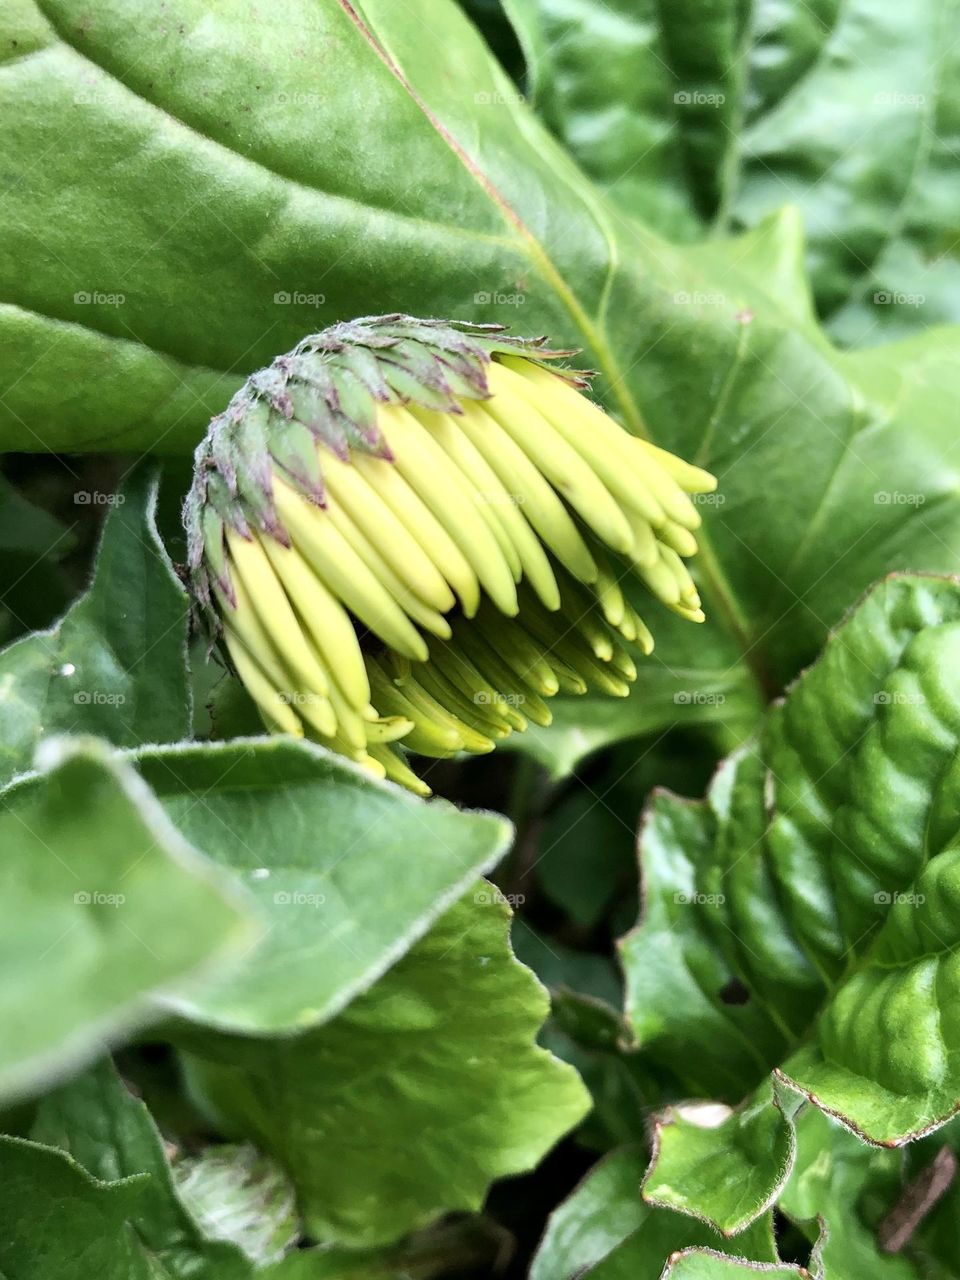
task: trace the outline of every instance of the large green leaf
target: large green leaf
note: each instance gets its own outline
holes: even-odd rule
[[[103,1042],[158,1017],[157,997],[249,947],[256,934],[244,909],[244,899],[227,876],[205,861],[182,837],[134,773],[94,740],[60,740],[47,743],[42,761],[45,773],[8,789],[0,800],[1,893],[4,980],[0,989],[0,1090],[5,1097],[27,1091],[100,1051]]]
[[[327,1021],[378,979],[483,872],[491,868],[505,853],[512,829],[500,816],[461,810],[441,800],[426,804],[396,786],[375,781],[368,773],[318,746],[279,737],[144,749],[132,758],[175,826],[213,861],[236,875],[259,906],[266,926],[262,941],[221,981],[179,990],[167,1003],[185,1017],[234,1032],[285,1033]]]
[[[679,240],[753,224],[788,200],[800,209],[810,230],[809,263],[820,306],[844,340],[861,341],[958,318],[957,208],[949,195],[960,100],[960,63],[950,37],[960,12],[955,0],[920,0],[909,6],[881,6],[869,0],[803,0],[659,4],[654,0],[503,0],[524,44],[537,112],[620,208]]]
[[[960,891],[957,746],[960,741],[960,691],[955,678],[960,652],[960,586],[954,580],[904,575],[880,584],[832,636],[822,657],[769,714],[757,743],[722,768],[702,812],[664,799],[651,822],[655,896],[648,916],[622,946],[637,1037],[683,1081],[692,1077],[682,1057],[696,1050],[698,1037],[731,1047],[745,1074],[744,1090],[754,1083],[758,1057],[777,1069],[778,1080],[874,1143],[897,1146],[943,1124],[960,1104],[960,1078],[955,1061],[960,964],[956,905]],[[644,1188],[648,1199],[709,1217],[724,1229],[737,1230],[770,1202],[789,1165],[775,1153],[790,1146],[790,1117],[769,1106],[769,1086],[726,1122],[710,1130],[676,1116],[660,1129],[660,1147]],[[680,964],[652,965],[652,950],[664,936],[671,885],[681,930]],[[730,1094],[729,1062],[707,1047],[696,1078],[701,1089]],[[723,1004],[716,982],[733,977],[756,1010],[746,1018],[739,1004]],[[750,1024],[758,1029],[749,1055],[743,1035]],[[730,1163],[724,1179],[714,1174],[716,1160]],[[672,1001],[680,1015],[675,1027],[666,1015]]]
[[[181,738],[189,732],[191,711],[186,666],[187,598],[164,552],[155,528],[156,476],[141,465],[119,493],[113,494],[90,588],[52,629],[27,635],[0,653],[0,783],[30,765],[35,747],[45,734],[79,731],[96,734],[116,744],[129,746]]]
[[[248,1137],[278,1160],[294,1180],[308,1233],[321,1239],[362,1246],[388,1243],[449,1209],[479,1209],[490,1181],[531,1167],[585,1112],[589,1099],[575,1072],[533,1043],[547,1010],[546,995],[530,973],[516,962],[507,942],[508,913],[483,886],[446,912],[425,937],[374,985],[328,1025],[293,1038],[257,1040],[183,1032],[192,1082],[225,1132]]]

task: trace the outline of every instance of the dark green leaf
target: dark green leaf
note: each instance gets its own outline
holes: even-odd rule
[[[187,597],[173,572],[154,527],[156,482],[147,467],[140,467],[110,505],[90,589],[51,630],[28,635],[0,653],[0,782],[29,767],[35,747],[45,734],[61,732],[93,732],[120,746],[178,739],[189,732],[191,711],[186,666]]]
[[[949,36],[958,15],[954,0],[920,0],[909,8],[878,7],[869,0],[788,0],[784,3],[659,4],[651,0],[503,0],[524,45],[538,113],[618,206],[675,239],[689,240],[713,231],[754,224],[787,201],[797,207],[810,231],[809,264],[821,308],[844,341],[861,342],[960,317],[957,301],[957,212],[950,191],[960,79],[957,56]]]

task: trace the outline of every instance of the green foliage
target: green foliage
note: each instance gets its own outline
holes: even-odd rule
[[[534,103],[549,126],[619,207],[673,238],[698,239],[709,229],[722,232],[753,225],[786,202],[799,206],[810,232],[808,260],[817,303],[843,341],[871,342],[958,317],[955,204],[949,197],[958,96],[956,54],[948,39],[958,11],[952,0],[921,0],[909,6],[880,6],[868,0],[705,5],[685,2],[665,6],[648,0],[503,0],[524,46]]]
[[[956,248],[957,2],[612,0],[333,0],[219,1],[11,0],[0,15],[5,222],[0,257],[0,448],[6,456],[0,483],[0,918],[5,962],[0,989],[0,1276],[21,1280],[388,1280],[530,1274],[533,1280],[733,1280],[758,1275],[836,1280],[959,1280],[960,1181],[950,1179],[960,1119],[960,584],[960,490],[955,413],[960,373],[960,313]],[[662,611],[629,698],[557,698],[553,725],[516,736],[494,759],[438,762],[426,804],[308,743],[261,736],[248,696],[189,633],[178,511],[195,443],[249,373],[332,321],[391,311],[500,323],[582,349],[599,397],[624,426],[715,472],[695,570],[708,621],[695,628]]]

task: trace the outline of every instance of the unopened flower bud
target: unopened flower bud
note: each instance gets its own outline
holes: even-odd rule
[[[434,757],[490,750],[511,732],[550,722],[549,697],[593,689],[624,697],[637,673],[627,643],[649,654],[653,636],[620,587],[631,573],[664,605],[691,621],[703,621],[700,599],[682,558],[694,555],[700,516],[689,495],[714,489],[714,477],[622,429],[583,394],[589,375],[550,365],[574,352],[549,350],[542,339],[510,338],[499,328],[394,315],[340,324],[306,340],[247,381],[196,451],[194,483],[184,508],[196,598],[270,729],[311,737],[424,795],[429,790],[407,765],[403,750]]]

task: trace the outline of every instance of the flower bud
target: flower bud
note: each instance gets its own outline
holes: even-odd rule
[[[435,757],[490,750],[512,732],[550,723],[549,698],[594,690],[625,697],[637,671],[627,645],[651,652],[653,636],[622,588],[632,575],[661,603],[691,621],[703,621],[698,593],[683,561],[695,552],[699,514],[689,495],[713,490],[715,478],[622,429],[583,394],[590,375],[554,365],[574,352],[547,349],[544,340],[509,337],[501,328],[392,315],[342,323],[309,338],[251,378],[211,426],[195,457],[195,477],[184,511],[196,603],[271,729],[312,738],[423,795],[430,792],[406,763],[404,751]]]

